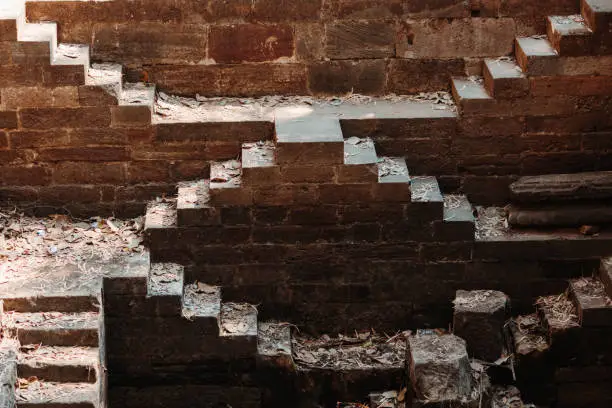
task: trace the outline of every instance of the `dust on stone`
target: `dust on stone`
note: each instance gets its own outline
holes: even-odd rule
[[[475,235],[477,239],[483,239],[499,237],[507,235],[509,231],[509,226],[506,211],[500,207],[487,207],[477,206],[476,208],[477,216],[475,220]]]
[[[220,309],[220,290],[218,287],[205,284],[201,282],[195,282],[185,286],[183,300],[183,316],[188,319],[192,319],[196,316],[218,316]]]
[[[355,369],[389,367],[400,367],[404,365],[406,349],[406,338],[411,332],[403,332],[391,337],[380,335],[373,331],[357,333],[353,336],[338,335],[335,339],[325,335],[318,338],[296,335],[292,339],[294,358],[297,364],[307,367],[337,369]]]
[[[579,326],[578,317],[574,304],[564,292],[563,294],[541,297],[536,300],[536,304],[542,308],[548,315],[549,323],[550,324],[556,327],[562,327],[566,328]]]
[[[407,175],[407,167],[403,166],[397,161],[387,157],[379,158],[378,165],[379,163],[379,176],[382,177],[394,175]]]

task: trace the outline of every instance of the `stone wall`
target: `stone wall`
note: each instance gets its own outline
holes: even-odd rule
[[[477,60],[484,57],[497,57],[511,54],[515,36],[545,33],[545,16],[576,14],[580,9],[579,0],[548,1],[535,3],[528,0],[306,0],[298,2],[283,0],[130,1],[117,0],[102,2],[28,2],[27,15],[31,21],[55,21],[59,23],[59,39],[64,42],[90,44],[94,60],[120,62],[131,68],[130,77],[133,81],[144,79],[152,81],[167,91],[186,94],[216,95],[293,94],[355,92],[373,94],[429,91],[447,88],[449,75],[462,75],[466,66],[478,69]]]

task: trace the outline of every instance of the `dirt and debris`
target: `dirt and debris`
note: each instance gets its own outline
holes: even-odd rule
[[[208,285],[201,282],[195,282],[185,286],[183,298],[183,316],[188,319],[192,319],[196,317],[202,317],[207,316],[218,317],[220,310],[221,296],[219,287]]]
[[[548,344],[546,338],[546,331],[542,325],[537,314],[532,314],[528,315],[520,316],[514,319],[516,329],[515,338],[515,349],[518,354],[527,355],[536,352],[542,352],[548,349]]]
[[[563,292],[563,294],[541,297],[537,299],[536,303],[546,313],[548,324],[556,328],[566,328],[579,326],[577,311],[573,303],[569,298],[567,294]]]
[[[588,297],[593,298],[600,298],[607,299],[607,304],[612,307],[612,302],[607,295],[605,288],[602,282],[598,279],[588,278],[583,277],[576,280],[572,283],[575,289],[580,292],[580,296]]]
[[[487,207],[477,206],[476,209],[477,216],[475,219],[475,235],[477,239],[489,239],[497,237],[501,237],[507,235],[510,229],[508,222],[506,210],[500,207]]]
[[[220,163],[214,163],[211,167],[211,175],[210,184],[240,184],[241,168],[241,163],[237,160],[231,160]]]
[[[258,342],[258,353],[265,355],[276,355],[280,354],[289,355],[291,354],[291,327],[294,327],[289,323],[279,323],[259,323]]]
[[[221,313],[221,324],[222,334],[227,335],[248,335],[257,336],[257,309],[254,305],[239,303],[223,303]]]
[[[378,160],[379,177],[396,176],[407,176],[408,174],[407,167],[397,160],[387,157],[383,157]]]
[[[423,92],[411,95],[401,95],[391,94],[380,97],[375,97],[352,93],[342,96],[333,96],[324,98],[308,96],[294,96],[272,95],[249,98],[225,97],[205,97],[197,95],[193,98],[167,94],[163,92],[158,92],[154,108],[154,120],[158,122],[197,121],[220,121],[235,120],[273,120],[276,108],[294,108],[304,107],[316,110],[328,110],[345,106],[366,106],[381,103],[394,105],[409,102],[428,103],[433,110],[444,110],[455,111],[456,107],[452,95],[448,92],[441,91],[437,92]]]
[[[75,218],[62,214],[54,214],[47,217],[32,217],[15,208],[2,208],[0,212],[0,294],[12,295],[26,291],[33,295],[37,293],[66,292],[98,286],[102,277],[121,268],[133,261],[141,260],[145,262],[148,256],[143,244],[143,217],[125,220],[111,218],[94,217],[83,219]]]
[[[293,335],[292,342],[294,357],[297,364],[307,367],[315,368],[344,369],[389,368],[402,367],[405,361],[406,345],[406,339],[410,332],[405,331],[392,336],[380,335],[373,331],[356,333],[352,336],[339,335],[334,338],[326,335],[316,338],[299,335]]]

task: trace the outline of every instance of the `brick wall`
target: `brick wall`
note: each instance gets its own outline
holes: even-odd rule
[[[579,13],[579,0],[534,2],[526,0],[306,0],[297,2],[284,0],[192,1],[146,0],[132,1],[117,0],[108,2],[28,2],[27,14],[30,21],[59,21],[59,39],[64,42],[90,44],[94,61],[120,61],[129,67],[131,80],[146,78],[168,91],[189,94],[214,95],[338,93],[351,91],[374,94],[430,91],[448,87],[448,76],[463,74],[465,58],[497,57],[511,53],[515,35],[544,34],[546,15]],[[338,89],[337,82],[345,83]]]

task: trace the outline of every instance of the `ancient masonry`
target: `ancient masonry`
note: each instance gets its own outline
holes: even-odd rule
[[[97,264],[65,265],[69,279],[87,281],[76,289],[56,286],[13,289],[10,281],[0,284],[0,408],[279,407],[521,407],[529,403],[550,407],[609,407],[612,403],[612,213],[608,207],[612,194],[612,2],[608,0],[519,1],[281,0],[180,0],[36,1],[4,0],[0,7],[0,202],[20,205],[35,214],[143,216],[146,253]],[[97,278],[86,280],[87,268],[98,268]]]

